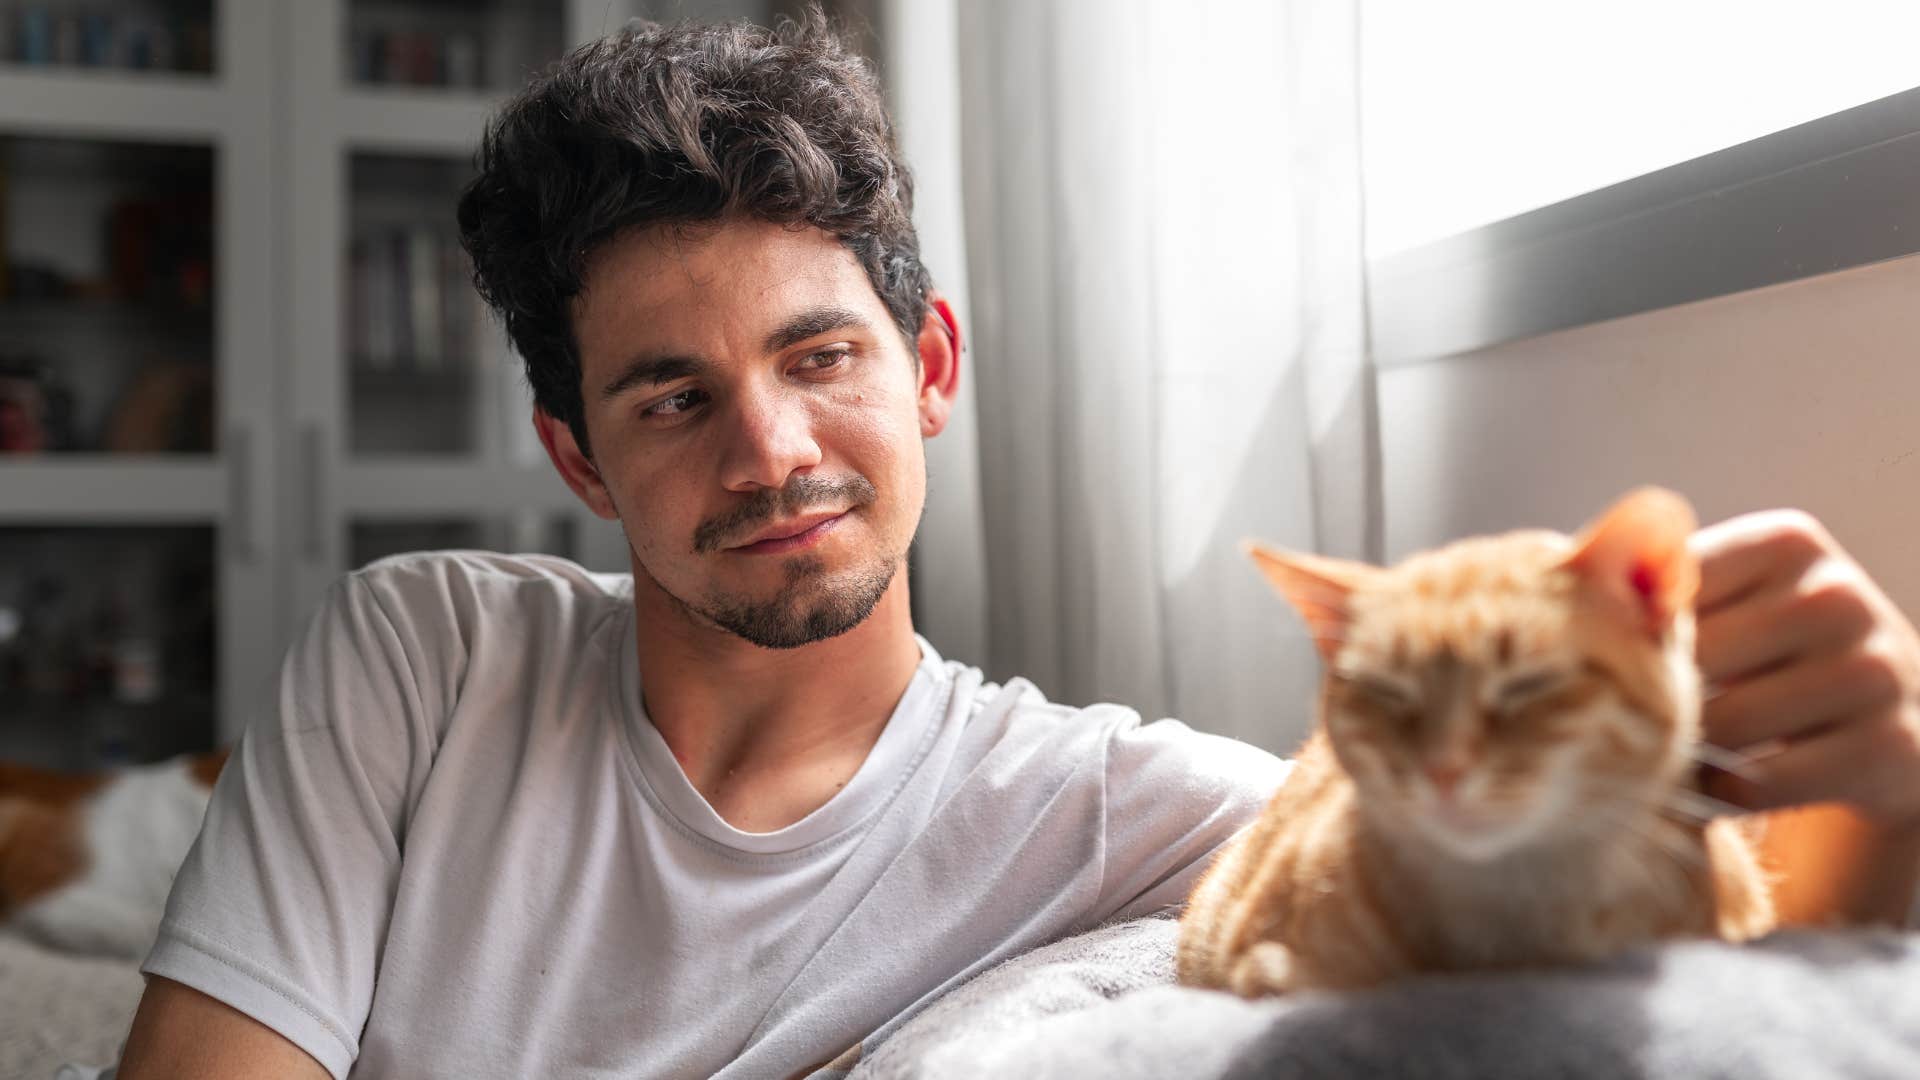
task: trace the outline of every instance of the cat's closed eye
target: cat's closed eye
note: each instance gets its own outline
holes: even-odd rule
[[[1340,675],[1340,679],[1371,704],[1395,713],[1411,713],[1417,711],[1421,704],[1416,691],[1390,678],[1368,672],[1353,672]]]
[[[1503,684],[1493,699],[1493,707],[1497,712],[1510,713],[1519,711],[1556,693],[1567,684],[1567,675],[1559,670],[1547,669],[1521,675]]]

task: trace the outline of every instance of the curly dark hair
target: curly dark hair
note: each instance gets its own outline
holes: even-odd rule
[[[569,425],[582,449],[591,454],[584,422],[580,359],[569,315],[592,251],[626,229],[660,224],[699,224],[739,215],[781,224],[815,226],[834,236],[854,254],[911,348],[925,314],[929,284],[911,219],[912,187],[870,62],[853,52],[816,6],[770,29],[745,22],[664,25],[641,22],[573,51],[536,79],[489,122],[477,154],[478,174],[459,199],[457,219],[479,293],[502,317],[541,409]]]

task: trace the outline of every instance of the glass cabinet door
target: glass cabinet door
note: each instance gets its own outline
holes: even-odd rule
[[[371,87],[423,87],[484,94],[508,93],[519,88],[528,75],[559,55],[566,44],[566,8],[549,0],[353,0],[347,14],[343,77],[356,84]]]
[[[537,463],[540,451],[522,431],[527,415],[518,362],[472,285],[471,265],[458,240],[453,209],[472,168],[459,159],[357,152],[350,157],[342,342],[347,382],[346,440],[349,457],[368,459],[421,456],[524,465]]]
[[[504,0],[317,0],[294,9],[290,190],[305,211],[293,224],[295,250],[332,254],[292,265],[295,463],[283,523],[298,540],[288,616],[297,623],[341,572],[402,549],[467,546],[570,554],[587,516],[551,469],[530,425],[531,398],[500,323],[479,303],[455,223],[456,200],[473,173],[473,155],[486,119],[504,96],[560,54],[589,16],[591,37],[625,20],[624,4]],[[498,525],[529,515],[553,528]]]
[[[217,444],[213,306],[214,158],[213,147],[0,134],[0,454],[12,459],[53,454],[208,454]]]
[[[213,528],[203,525],[153,526],[0,526],[0,759],[57,768],[84,769],[156,759],[215,746],[220,737],[217,720],[219,577]]]
[[[247,700],[270,674],[276,652],[269,429],[275,384],[271,53],[275,18],[272,6],[207,0],[0,2],[0,758],[77,768],[151,759],[229,742],[244,724]]]

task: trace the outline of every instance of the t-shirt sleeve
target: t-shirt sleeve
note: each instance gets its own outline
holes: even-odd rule
[[[1152,724],[1119,724],[1109,739],[1106,771],[1104,856],[1098,922],[1142,916],[1182,906],[1200,876],[1227,841],[1257,817],[1287,774],[1291,764],[1246,743],[1194,731],[1176,720],[1162,720]]]
[[[358,1054],[399,873],[405,814],[432,758],[431,727],[409,658],[409,642],[389,617],[375,591],[357,575],[335,583],[323,606],[287,655],[273,697],[248,728],[216,784],[201,831],[176,879],[157,938],[142,970],[197,989],[270,1026],[343,1078]]]

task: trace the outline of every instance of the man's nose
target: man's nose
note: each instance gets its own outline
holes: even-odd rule
[[[782,488],[792,475],[819,465],[823,457],[814,433],[812,416],[803,403],[775,391],[742,395],[735,400],[733,429],[729,434],[722,466],[724,485],[730,490],[746,491],[758,487]]]

